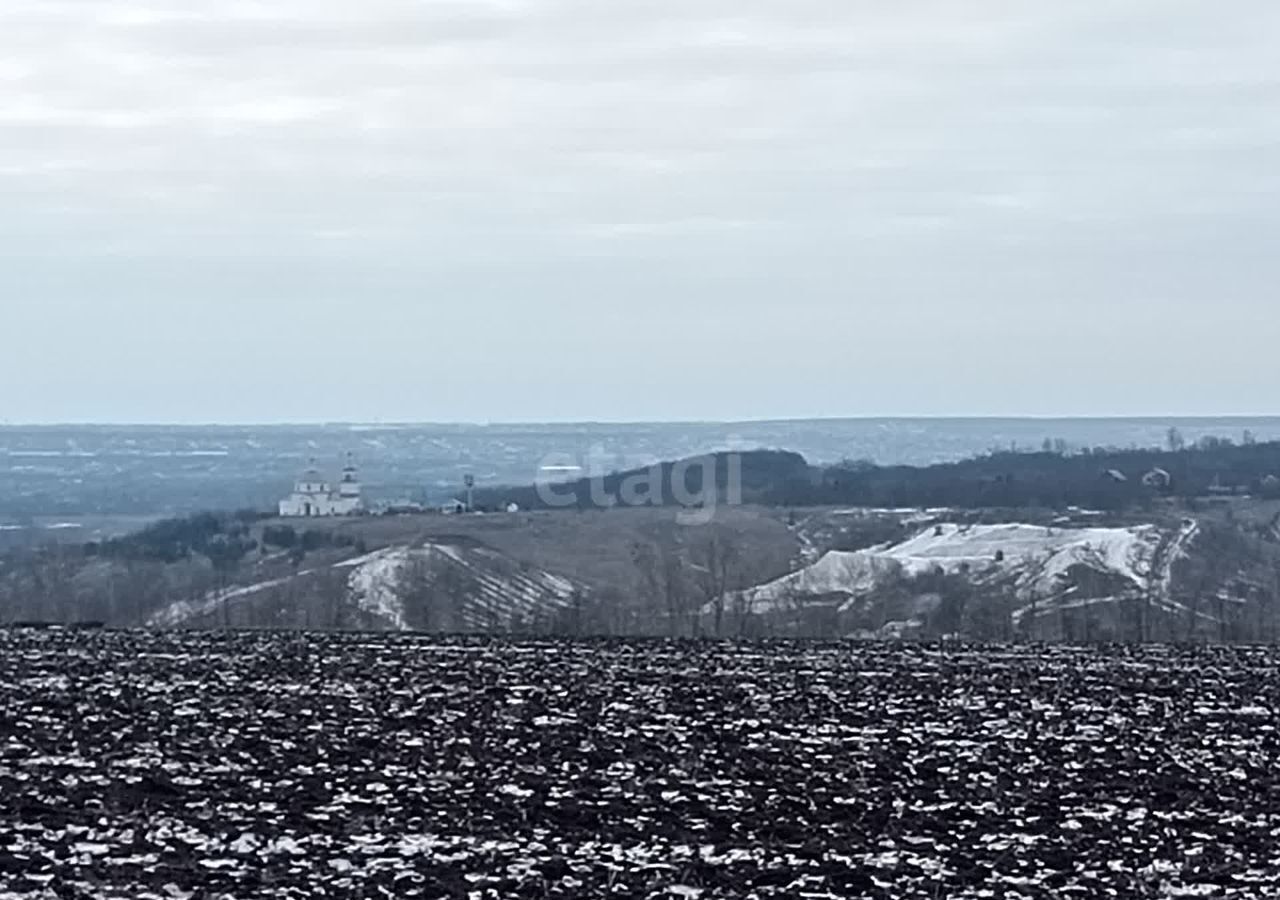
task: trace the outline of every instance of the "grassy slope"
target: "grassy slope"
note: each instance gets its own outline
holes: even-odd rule
[[[296,520],[269,521],[263,524],[292,524],[295,528],[316,527],[362,539],[370,550],[392,545],[422,542],[478,541],[522,562],[602,588],[629,591],[642,579],[634,560],[636,545],[674,543],[686,549],[686,556],[696,557],[700,548],[713,534],[730,538],[738,549],[743,577],[767,579],[786,573],[800,546],[787,524],[785,511],[755,507],[737,507],[718,510],[714,523],[704,526],[681,526],[672,509],[640,508],[462,516],[425,515],[380,517],[302,523]]]

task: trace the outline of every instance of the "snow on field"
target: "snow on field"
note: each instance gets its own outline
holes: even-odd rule
[[[1280,793],[1274,748],[1280,653],[1259,647],[957,645],[895,644],[511,640],[346,634],[90,632],[0,628],[0,704],[8,726],[0,742],[0,799],[5,811],[0,900],[75,897],[199,900],[216,897],[745,898],[1213,897],[1248,900],[1277,897],[1276,813],[1266,799]],[[72,684],[37,685],[53,671]]]
[[[1050,528],[1015,523],[995,525],[941,525],[924,530],[902,543],[849,552],[831,551],[809,567],[748,591],[746,597],[758,612],[770,609],[799,596],[830,595],[854,597],[869,592],[895,576],[916,576],[939,570],[949,574],[967,574],[976,580],[1012,579],[1020,596],[1050,597],[1062,590],[1064,578],[1073,567],[1083,565],[1131,583],[1135,590],[1153,587],[1168,590],[1170,559],[1157,572],[1154,568],[1165,536],[1156,525],[1144,525],[1125,528]],[[1195,536],[1193,526],[1187,525],[1176,546],[1181,547]]]

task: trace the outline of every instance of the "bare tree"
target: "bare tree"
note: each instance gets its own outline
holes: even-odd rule
[[[435,574],[429,560],[419,553],[410,553],[408,563],[398,571],[396,594],[407,619],[414,627],[431,632],[443,630],[444,619],[442,605],[439,600]]]
[[[737,630],[739,636],[745,636],[755,618],[755,601],[753,593],[744,589],[737,589],[732,592],[733,598],[733,613],[738,625]]]
[[[1265,631],[1261,628],[1258,640],[1264,640],[1268,643],[1275,644],[1280,637],[1280,560],[1274,560],[1269,568],[1270,580],[1270,594],[1261,600],[1267,605],[1267,621]]]
[[[322,629],[338,631],[357,627],[361,624],[357,619],[350,595],[348,574],[346,570],[329,568],[315,573],[311,576],[310,594],[314,597]]]
[[[119,562],[105,562],[86,591],[85,608],[92,617],[109,625],[132,627],[143,625],[148,614],[161,606],[164,599],[163,565],[158,563],[146,563],[130,559]]]
[[[731,590],[735,586],[739,554],[737,547],[718,531],[713,530],[702,541],[695,545],[694,571],[698,574],[696,579],[706,603],[712,609],[715,637],[724,636],[724,622],[726,607]]]
[[[640,580],[640,589],[643,600],[642,607],[653,618],[665,619],[667,633],[673,636],[685,634],[688,617],[688,593],[683,566],[678,550],[671,542],[663,541],[659,543],[640,542],[634,546],[632,555]],[[643,632],[652,629],[642,621],[639,630]]]
[[[498,627],[496,612],[492,609],[480,610],[477,602],[481,596],[480,584],[458,565],[444,564],[435,577],[432,601],[441,630],[451,632],[468,631],[475,625],[468,613],[485,613],[485,618],[481,624],[490,631]]]
[[[51,544],[41,550],[26,556],[19,570],[19,596],[27,598],[19,602],[20,617],[55,622],[68,622],[78,618],[77,603],[77,590],[74,580],[79,564],[66,547],[56,544]]]

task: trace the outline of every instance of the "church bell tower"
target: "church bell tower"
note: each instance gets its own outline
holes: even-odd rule
[[[339,497],[345,500],[359,501],[361,497],[361,488],[358,471],[352,454],[348,453],[346,457],[339,486]]]

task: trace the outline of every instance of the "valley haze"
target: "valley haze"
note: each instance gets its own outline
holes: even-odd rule
[[[718,450],[783,449],[798,452],[815,465],[865,459],[884,465],[924,465],[959,460],[996,449],[1037,449],[1046,438],[1065,441],[1071,449],[1163,445],[1168,428],[1176,426],[1190,443],[1204,436],[1280,438],[1280,417],[1010,419],[922,418],[777,420],[724,423],[334,424],[250,425],[0,425],[0,466],[7,476],[0,484],[0,523],[18,524],[30,518],[183,514],[203,509],[271,508],[313,458],[322,469],[337,469],[348,452],[355,455],[368,495],[375,501],[416,500],[438,504],[459,492],[464,475],[473,474],[481,487],[534,483],[543,465],[571,463],[611,472]]]

